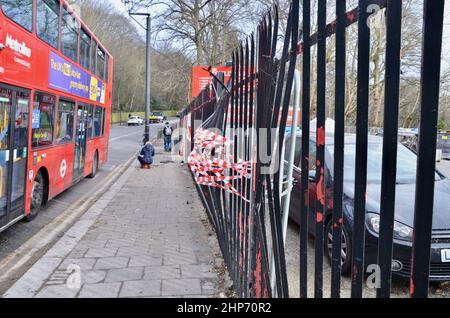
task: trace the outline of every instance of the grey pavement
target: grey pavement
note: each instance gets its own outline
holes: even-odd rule
[[[178,158],[162,153],[161,140],[155,144],[157,151],[155,163],[150,170],[141,170],[135,162],[119,179],[116,184],[85,213],[76,224],[2,296],[7,297],[53,297],[73,298],[158,297],[218,297],[222,291],[223,279],[219,273],[224,264],[218,244],[188,170],[182,167]]]
[[[437,169],[448,178],[450,178],[450,161],[446,160],[442,160],[442,161],[437,163]]]
[[[107,182],[114,171],[123,166],[128,160],[138,150],[144,127],[112,126],[110,133],[110,138],[108,156],[108,162],[101,167],[94,179],[84,179],[48,202],[44,209],[41,210],[38,217],[32,222],[19,222],[4,231],[0,233],[0,295],[4,293],[28,268],[32,260],[24,260],[24,256],[34,259],[41,257],[46,252],[46,244],[52,243],[36,239],[36,236],[48,236],[46,228],[50,227],[54,230],[54,223],[58,224],[63,222],[69,226],[71,225],[65,215],[67,211],[80,208],[84,203],[88,204],[92,199],[92,195]]]

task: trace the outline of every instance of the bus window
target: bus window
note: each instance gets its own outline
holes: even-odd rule
[[[95,41],[93,39],[91,45],[91,49],[90,53],[91,57],[90,70],[92,74],[95,74],[96,70],[96,50],[97,46]]]
[[[31,32],[33,28],[33,0],[0,0],[1,7],[5,15],[26,29]]]
[[[81,29],[80,40],[80,65],[86,69],[89,69],[90,63],[91,40],[91,38],[89,34],[83,29]]]
[[[9,149],[9,118],[10,106],[12,102],[12,92],[0,87],[0,151]],[[7,160],[0,158],[0,162],[4,163]]]
[[[94,119],[94,133],[93,137],[97,137],[101,136],[102,126],[102,107],[95,106]]]
[[[96,75],[97,75],[102,79],[104,79],[105,71],[105,54],[103,50],[99,47],[98,46],[97,55],[97,71]]]
[[[12,177],[9,182],[11,203],[10,210],[21,207],[23,205],[22,201],[25,193],[25,184],[23,183],[25,179],[27,163],[28,142],[29,132],[29,119],[30,97],[30,93],[20,92],[16,91],[16,104],[15,115],[11,114],[11,118],[13,122],[12,128],[14,129],[14,140],[11,149],[14,152],[13,159],[10,166]]]
[[[91,105],[84,106],[87,113],[87,129],[86,127],[87,133],[87,137],[88,139],[92,138],[93,124],[93,108],[95,108]]]
[[[6,189],[8,182],[9,169],[9,165],[10,135],[9,131],[10,117],[10,110],[12,103],[13,95],[12,91],[4,88],[0,87],[0,153],[0,186],[2,189]],[[0,191],[0,217],[6,216],[7,203],[7,199],[6,191]]]
[[[105,80],[108,84],[109,80],[109,55],[106,54],[105,67]]]
[[[104,107],[102,110],[102,131],[101,135],[104,136],[105,132],[105,128],[106,124],[105,125],[106,117],[106,110]]]
[[[72,141],[73,137],[74,114],[74,110],[75,104],[72,102],[64,101],[60,100],[58,108],[57,136],[57,143],[60,144],[66,143]]]
[[[58,50],[59,30],[59,15],[60,9],[59,0],[37,0],[37,12],[36,31],[38,36],[43,40],[54,48]]]
[[[33,148],[51,145],[53,142],[54,122],[55,104],[56,99],[54,96],[40,93],[36,93],[34,98],[34,102],[32,118],[32,146]]]
[[[30,102],[30,93],[18,93],[16,98],[17,108],[15,112],[15,116],[14,121],[15,125],[14,127],[15,131],[14,136],[14,147],[17,149],[23,149],[27,147],[28,143],[29,106]],[[27,157],[22,153],[21,157]]]
[[[61,49],[62,53],[74,61],[77,61],[77,56],[78,30],[79,28],[78,21],[68,12],[66,8],[63,8],[62,24],[61,45],[62,45]]]

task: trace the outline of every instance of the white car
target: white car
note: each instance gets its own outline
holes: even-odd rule
[[[144,120],[138,116],[131,116],[130,118],[129,116],[128,122],[128,126],[139,126],[144,124]]]

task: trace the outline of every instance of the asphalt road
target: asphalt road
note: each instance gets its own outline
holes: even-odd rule
[[[37,218],[29,223],[23,222],[19,222],[1,233],[0,234],[0,261],[20,246],[49,223],[69,206],[78,201],[81,197],[87,193],[93,192],[105,179],[108,175],[116,166],[124,164],[132,155],[138,151],[142,137],[144,128],[142,127],[112,126],[110,135],[109,156],[108,163],[101,168],[94,179],[87,179],[83,180],[68,190],[64,192],[49,202],[45,209],[42,210]]]
[[[288,274],[288,278],[290,293],[290,297],[299,297],[299,226],[290,221],[288,228],[286,246],[286,258]],[[309,242],[308,255],[308,297],[314,297],[314,240],[311,238]],[[392,297],[397,298],[409,297],[409,282],[400,280],[395,280],[392,285]],[[430,297],[441,297],[450,298],[450,283],[439,284],[433,284],[430,289]],[[325,257],[324,262],[323,284],[324,297],[330,297],[331,273],[331,268],[327,259]],[[343,277],[341,291],[342,297],[346,298],[350,297],[351,287],[351,281],[349,277]],[[450,178],[450,161],[443,161],[437,164],[437,169],[448,178]],[[376,297],[376,289],[364,288],[364,297]]]

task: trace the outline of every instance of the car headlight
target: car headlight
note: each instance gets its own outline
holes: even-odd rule
[[[410,227],[396,221],[394,223],[394,231],[393,233],[394,239],[411,242],[413,239],[413,229]],[[378,235],[380,231],[380,215],[373,213],[367,213],[366,222],[367,227],[373,232]]]

